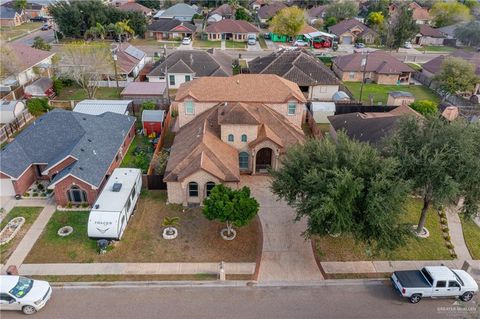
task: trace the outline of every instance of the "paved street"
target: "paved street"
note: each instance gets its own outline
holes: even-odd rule
[[[30,34],[13,41],[11,42],[16,43],[24,43],[28,45],[32,45],[33,43],[33,39],[38,36],[42,37],[47,43],[52,43],[54,40],[54,33],[52,29],[45,31],[40,30],[33,32]]]
[[[374,282],[375,284],[348,286],[261,288],[256,287],[218,288],[197,287],[175,288],[147,287],[123,288],[94,288],[90,289],[72,288],[67,289],[55,288],[52,299],[46,307],[34,316],[37,319],[44,319],[116,318],[193,318],[197,319],[208,318],[278,318],[353,318],[357,319],[390,318],[420,318],[424,319],[435,318],[464,318],[479,319],[478,299],[467,304],[457,302],[458,307],[453,299],[436,300],[426,299],[415,305],[410,304],[396,295],[388,284]],[[22,313],[9,311],[1,314],[2,319],[25,318]],[[468,311],[465,315],[462,311]]]

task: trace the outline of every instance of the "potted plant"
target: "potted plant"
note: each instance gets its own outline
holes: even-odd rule
[[[178,217],[165,217],[163,221],[162,226],[165,227],[165,228],[162,235],[164,239],[173,239],[177,237],[178,235],[178,231],[175,226],[178,226],[180,218]]]

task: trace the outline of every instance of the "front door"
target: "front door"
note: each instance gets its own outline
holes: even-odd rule
[[[263,148],[257,152],[256,159],[256,171],[260,173],[263,172],[267,172],[268,169],[271,168],[272,164],[272,150],[269,148]]]
[[[20,305],[14,298],[9,295],[5,293],[1,293],[0,296],[0,310],[19,310],[21,309]]]

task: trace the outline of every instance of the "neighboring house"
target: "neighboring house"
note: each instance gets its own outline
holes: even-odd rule
[[[129,82],[120,94],[122,99],[127,100],[132,100],[134,105],[139,105],[143,103],[148,101],[152,101],[159,105],[163,105],[168,97],[167,86],[165,82]]]
[[[476,75],[480,77],[480,52],[470,52],[462,50],[457,50],[448,56],[453,57],[460,58],[473,64],[475,68]],[[441,55],[427,62],[422,65],[422,74],[430,79],[431,79],[437,74],[441,71],[441,67],[445,56]],[[480,94],[480,82],[475,84],[476,85],[472,94]]]
[[[18,85],[24,85],[42,76],[51,77],[53,73],[52,66],[52,59],[55,53],[50,52],[33,48],[26,44],[19,42],[11,43],[5,45],[11,53],[11,62],[17,70],[16,74],[7,77],[1,82],[6,83],[18,83]]]
[[[142,124],[144,135],[149,136],[153,134],[158,137],[161,133],[162,127],[165,117],[165,110],[143,110],[141,116]]]
[[[268,4],[268,0],[252,0],[254,1],[250,1],[249,6],[252,10],[257,11],[262,7]]]
[[[270,168],[277,169],[287,149],[304,142],[305,137],[301,128],[289,121],[289,116],[283,112],[280,107],[267,103],[249,101],[251,102],[226,102],[214,103],[204,111],[196,116],[187,124],[182,126],[176,134],[164,176],[164,180],[167,184],[168,202],[186,205],[201,205],[204,199],[216,184],[224,184],[235,189],[239,184],[241,174],[264,175]],[[285,86],[278,81],[272,81],[270,89],[277,94],[261,91],[265,86],[256,89],[254,81],[263,76],[252,76],[252,82],[248,87],[251,95],[259,99],[269,100],[284,91],[286,100],[294,91],[294,83]],[[207,91],[219,90],[216,78],[203,78],[191,83],[204,80],[202,86],[206,84],[211,88]],[[228,85],[219,88],[233,90],[234,86]],[[297,87],[295,94],[301,95]],[[247,77],[241,76],[240,83]],[[248,99],[249,94],[245,92],[244,96]],[[234,94],[236,98],[241,98],[239,94]],[[210,84],[206,83],[213,79]]]
[[[0,26],[5,27],[13,27],[18,26],[26,22],[26,16],[24,10],[17,10],[13,8],[7,7],[2,5],[1,7],[0,5]]]
[[[28,2],[27,2],[25,7],[24,12],[27,18],[31,19],[39,16],[43,17],[48,15],[48,9],[46,5],[40,3]],[[1,5],[3,6],[15,9],[15,1],[10,1],[3,4]]]
[[[257,57],[248,63],[250,73],[255,74],[275,74],[293,82],[297,84],[308,100],[314,100],[331,101],[333,94],[339,90],[340,82],[332,71],[325,66],[321,61],[312,54],[301,49],[295,50],[280,50],[263,57]]]
[[[409,3],[409,8],[413,11],[412,16],[413,20],[418,24],[430,24],[432,20],[431,16],[430,16],[428,8],[421,7],[418,3],[414,2]],[[390,18],[393,18],[397,13],[398,9],[398,5],[394,1],[389,7],[389,12]]]
[[[138,12],[144,15],[144,16],[151,17],[152,15],[152,10],[149,8],[142,5],[138,3],[132,2],[128,2],[119,6],[118,9],[123,11],[132,12]]]
[[[456,39],[455,30],[459,27],[464,25],[468,22],[460,22],[455,24],[443,27],[436,29],[439,31],[443,34],[445,38],[451,41],[452,41],[450,45],[454,45],[459,46],[464,45],[468,45],[468,43],[463,43],[460,41]]]
[[[1,101],[0,102],[0,124],[5,124],[9,123],[13,121],[22,114],[22,113],[25,109],[25,104],[23,101],[15,100],[9,101],[3,100]]]
[[[132,102],[131,100],[84,100],[77,103],[73,111],[74,112],[82,113],[92,115],[100,115],[105,113],[110,112],[122,115],[128,115]]]
[[[250,23],[246,21],[242,20],[236,20],[226,19],[218,22],[213,23],[206,27],[205,31],[208,35],[208,40],[212,41],[229,40],[240,42],[246,41],[249,34],[254,34],[258,37],[260,31],[257,27]]]
[[[182,21],[191,22],[193,18],[193,17],[198,11],[198,7],[182,3],[178,3],[170,7],[157,16],[156,14],[156,17],[161,19],[165,18],[170,19],[176,19]]]
[[[227,3],[222,5],[214,10],[209,14],[208,22],[217,22],[223,19],[233,19],[235,16],[235,12],[234,8]]]
[[[337,36],[340,44],[353,44],[359,39],[363,40],[363,42],[369,44],[373,44],[378,35],[377,33],[356,19],[347,19],[349,20],[344,20],[328,28],[329,32]]]
[[[35,98],[53,98],[55,95],[55,93],[53,85],[53,80],[47,77],[41,77],[32,83],[26,86],[24,90],[24,94],[27,99],[34,97]]]
[[[445,37],[442,32],[437,29],[435,29],[430,26],[426,24],[420,24],[419,27],[419,31],[418,33],[414,38],[412,42],[415,44],[420,45],[434,45],[439,46],[443,45],[444,39]]]
[[[196,30],[196,26],[188,22],[181,21],[176,19],[158,19],[148,26],[148,36],[157,40],[177,40],[181,39],[185,37],[192,37]]]
[[[361,53],[355,53],[336,57],[333,62],[332,69],[337,76],[343,81],[350,81],[361,82],[364,77],[365,72],[365,81],[372,81],[378,84],[390,84],[409,83],[412,75],[415,71],[410,67],[393,56],[385,52],[379,50],[370,52],[366,55]]]
[[[307,23],[312,24],[316,22],[317,21],[323,22],[323,20],[325,16],[326,10],[328,6],[326,5],[323,5],[319,6],[313,7],[307,11],[306,12]]]
[[[330,122],[330,133],[335,139],[337,135],[337,132],[344,131],[349,138],[364,142],[370,143],[374,146],[378,146],[384,138],[392,134],[399,120],[403,116],[414,116],[421,117],[421,115],[406,105],[401,105],[389,112],[370,112],[364,113],[356,112],[331,116],[327,116]]]
[[[77,205],[87,203],[92,206],[108,177],[115,168],[119,166],[135,134],[135,117],[121,115],[109,112],[96,116],[59,109],[55,109],[42,116],[16,136],[14,140],[0,152],[0,183],[2,196],[22,195],[35,181],[44,180],[51,182],[47,188],[54,191],[54,197],[57,205],[65,206],[69,203]]]
[[[119,79],[119,86],[124,87],[130,82],[133,82],[138,76],[140,72],[146,64],[146,53],[131,45],[127,43],[121,43],[115,52],[116,56],[116,64],[117,72]],[[106,87],[116,87],[115,73],[113,71],[112,74],[105,74],[104,77],[107,80],[99,81],[99,86]]]
[[[166,82],[168,79],[168,89],[177,89],[184,83],[200,77],[216,76],[217,77],[226,77],[232,75],[232,58],[228,55],[218,50],[209,51],[193,50],[176,50],[166,57],[167,58],[152,70],[147,76],[149,82]]]
[[[274,2],[269,4],[265,5],[258,9],[257,14],[258,19],[260,23],[264,24],[266,23],[277,14],[277,12],[287,7],[284,3],[280,2]]]

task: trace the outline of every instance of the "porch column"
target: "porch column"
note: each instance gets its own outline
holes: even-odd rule
[[[277,147],[275,150],[275,161],[273,166],[272,164],[272,168],[275,170],[279,169],[278,168],[278,162],[280,150]]]
[[[255,175],[256,171],[256,154],[255,150],[252,150],[252,155],[251,153],[252,159],[252,175]]]

